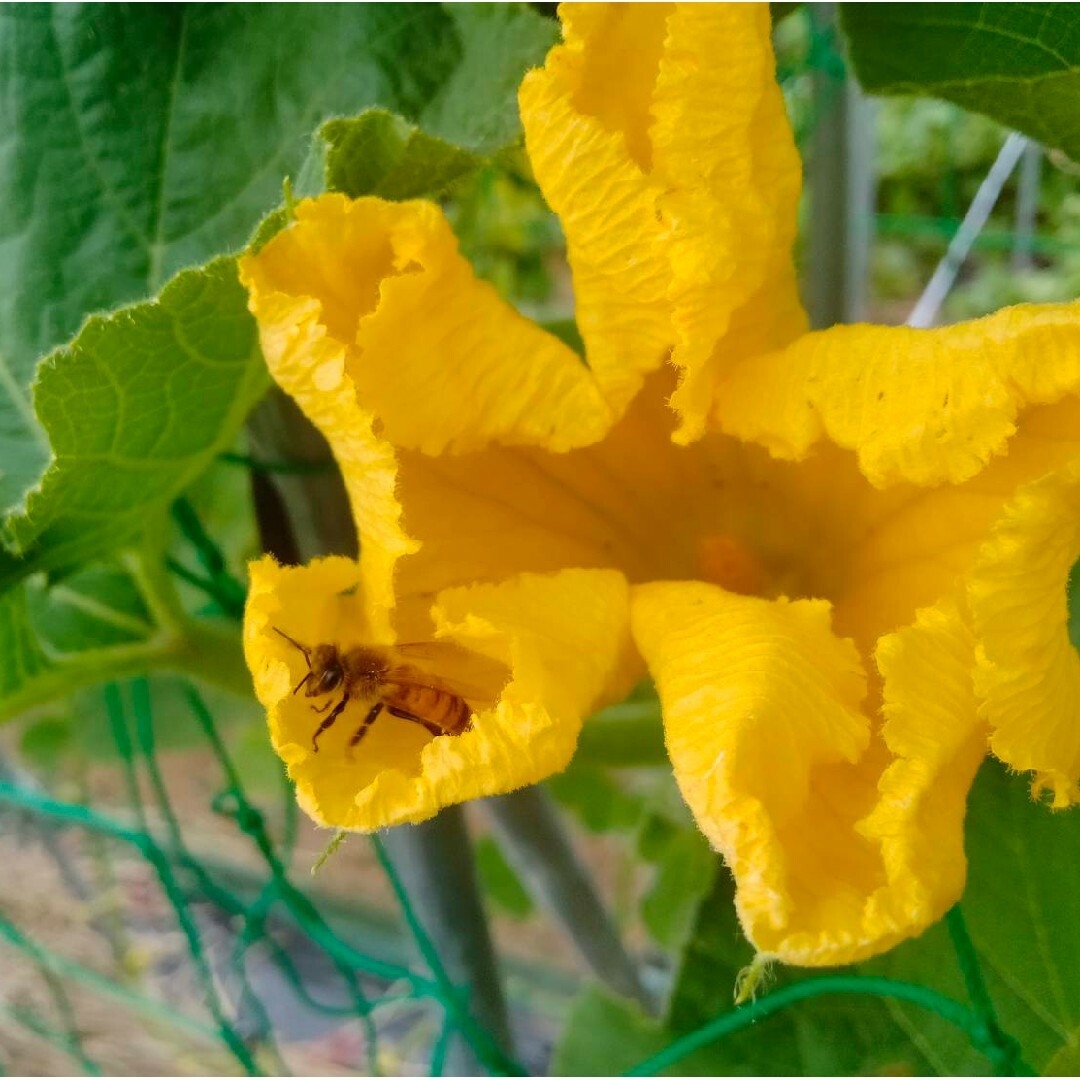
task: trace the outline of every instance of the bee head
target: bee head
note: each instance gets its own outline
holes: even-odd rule
[[[323,695],[336,690],[341,684],[345,676],[344,668],[339,650],[333,645],[326,644],[315,646],[311,653],[310,665],[311,669],[311,677],[304,696],[313,697]]]

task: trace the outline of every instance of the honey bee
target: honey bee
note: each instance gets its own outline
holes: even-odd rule
[[[510,675],[505,666],[451,642],[408,643],[391,646],[357,646],[347,649],[329,643],[306,646],[274,626],[275,631],[304,655],[308,670],[293,691],[294,695],[304,689],[304,697],[312,698],[341,693],[341,698],[312,709],[320,714],[330,710],[312,734],[312,750],[318,753],[318,738],[337,721],[351,700],[370,703],[367,713],[346,746],[349,752],[360,742],[383,710],[398,718],[418,724],[435,736],[460,735],[470,729],[474,712],[494,704]],[[472,682],[435,675],[427,666],[467,669]]]

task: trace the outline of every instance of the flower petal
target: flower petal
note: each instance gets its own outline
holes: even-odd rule
[[[560,9],[564,42],[550,51],[544,67],[530,72],[520,86],[519,101],[528,153],[539,187],[562,223],[573,273],[577,324],[586,346],[588,363],[613,410],[619,414],[639,390],[644,375],[661,365],[673,342],[666,296],[670,275],[664,248],[666,230],[658,219],[657,204],[660,188],[648,178],[650,108],[669,7],[651,4],[563,4]]]
[[[473,450],[491,443],[541,445],[556,451],[598,440],[614,419],[591,376],[571,349],[523,317],[500,298],[493,287],[475,277],[439,207],[427,202],[390,203],[373,197],[351,201],[337,194],[299,203],[294,223],[274,237],[258,254],[241,260],[241,276],[249,291],[272,374],[295,357],[301,344],[295,324],[304,319],[312,325],[302,346],[310,352],[322,330],[321,357],[303,373],[311,388],[327,393],[349,385],[361,407],[378,417],[383,437],[391,444],[435,454]]]
[[[831,636],[828,605],[821,601],[773,602],[735,595],[699,582],[637,586],[632,595],[632,632],[655,680],[663,706],[667,746],[681,790],[700,827],[725,858],[737,881],[737,906],[747,936],[762,951],[799,963],[835,962],[833,940],[858,923],[860,900],[876,886],[881,867],[874,851],[851,827],[868,809],[873,787],[845,781],[839,766],[859,761],[870,740],[869,722],[859,711],[866,683],[854,646]]]
[[[394,607],[393,573],[397,558],[416,550],[418,545],[406,535],[401,523],[401,507],[395,496],[396,462],[392,446],[376,435],[374,414],[359,404],[350,377],[343,374],[347,346],[328,332],[322,303],[311,295],[311,283],[294,282],[295,292],[279,291],[286,286],[267,273],[267,261],[274,253],[269,244],[259,255],[240,260],[241,277],[249,291],[249,305],[258,323],[262,349],[272,376],[327,439],[341,470],[362,546],[360,562],[360,587],[365,599],[365,616],[376,639],[389,639],[391,614]]]
[[[255,254],[240,261],[270,372],[327,439],[341,468],[362,543],[361,572],[372,625],[380,636],[389,636],[395,599],[392,581],[396,560],[420,547],[404,530],[396,487],[397,463],[392,441],[431,453],[447,449],[463,451],[495,441],[512,444],[537,443],[556,449],[596,440],[612,420],[588,371],[570,350],[507,307],[487,284],[475,280],[438,208],[423,202],[394,204],[375,199],[350,200],[333,195],[299,204],[296,221]]]
[[[306,645],[333,642],[343,649],[380,640],[367,636],[357,563],[343,558],[320,559],[305,567],[284,568],[268,557],[251,565],[251,587],[245,621],[245,652],[260,702],[267,708],[272,740],[297,786],[298,798],[305,811],[321,824],[363,831],[429,818],[445,805],[509,791],[535,782],[564,768],[572,755],[583,719],[623,677],[624,666],[634,663],[629,634],[628,590],[624,579],[614,571],[570,571],[549,575],[522,575],[509,581],[445,591],[431,610],[434,635],[506,664],[513,673],[494,707],[477,715],[466,734],[434,738],[418,725],[381,714],[350,760],[345,746],[364,715],[364,704],[350,705],[312,752],[311,739],[318,722],[309,700],[292,692],[306,670],[303,655],[273,630],[278,628]]]
[[[970,679],[971,645],[955,615],[933,612],[883,646],[888,746],[872,734],[870,718],[863,708],[867,680],[856,648],[832,633],[828,604],[815,600],[768,602],[697,583],[636,586],[632,593],[632,632],[659,687],[667,741],[679,785],[700,827],[724,856],[736,879],[738,912],[747,935],[761,952],[801,965],[837,965],[870,956],[923,929],[954,901],[963,879],[962,848],[957,862],[963,799],[981,751]]]
[[[671,383],[657,372],[609,434],[599,443],[560,455],[525,447],[492,447],[478,453],[434,458],[410,450],[399,453],[399,495],[406,509],[406,523],[411,534],[423,539],[421,551],[400,563],[397,580],[398,597],[433,596],[439,589],[483,579],[497,580],[522,571],[546,572],[567,567],[616,567],[632,580],[648,580],[682,553],[674,532],[686,528],[688,500],[686,466],[678,467],[673,457],[689,455],[671,445],[672,415],[663,402],[663,389]]]
[[[853,456],[837,449],[800,464],[772,460],[762,448],[713,434],[690,446],[672,444],[675,417],[664,402],[675,381],[670,367],[648,377],[641,392],[602,442],[557,456],[534,448],[495,447],[473,454],[432,458],[414,451],[400,451],[397,496],[403,502],[408,532],[424,541],[420,551],[399,562],[396,580],[399,598],[420,594],[430,599],[441,588],[487,578],[497,580],[522,571],[549,571],[571,566],[617,568],[632,582],[702,578],[738,591],[830,595],[845,579],[855,545],[879,522],[864,523],[867,499],[883,499],[858,471]]]
[[[1067,597],[1070,572],[1080,556],[1080,465],[1074,464],[1021,488],[1009,503],[983,547],[970,580],[969,595],[979,647],[976,686],[992,730],[990,745],[995,754],[1016,770],[1034,770],[1033,793],[1051,792],[1056,809],[1080,802],[1080,655],[1070,640]]]
[[[934,607],[922,609],[912,625],[882,638],[874,655],[884,680],[884,740],[896,759],[886,769],[879,784],[880,801],[859,829],[880,842],[890,888],[868,904],[868,916],[897,926],[896,941],[929,926],[962,896],[966,875],[963,830],[967,793],[986,752],[986,729],[978,714],[972,681],[973,637],[956,601],[947,598]]]
[[[898,327],[842,326],[806,335],[784,350],[745,361],[727,378],[718,395],[718,422],[727,433],[765,445],[779,457],[802,459],[822,436],[857,453],[860,466],[872,483],[882,486],[904,480],[926,485],[944,481],[961,482],[977,474],[993,456],[1001,454],[1016,429],[1017,415],[1026,406],[1054,402],[1080,388],[1080,303],[1013,307],[979,320],[930,331]]]
[[[669,290],[676,340],[672,361],[683,370],[682,382],[670,402],[683,419],[677,440],[686,443],[702,436],[715,399],[717,379],[741,357],[781,348],[806,330],[806,321],[798,297],[792,253],[802,170],[775,73],[768,8],[754,4],[678,4],[671,15],[653,102],[653,174],[665,190],[659,205],[671,232],[666,246],[673,274]]]
[[[775,77],[768,12],[759,5],[563,4],[564,44],[551,51],[544,69],[528,75],[519,94],[527,145],[539,185],[564,226],[574,278],[578,318],[590,364],[614,408],[621,409],[670,348],[685,378],[671,400],[683,421],[676,438],[687,443],[702,435],[719,375],[739,357],[781,347],[805,329],[791,257],[800,179],[799,161]]]
[[[826,517],[844,517],[851,543],[846,550],[833,548],[830,558],[844,569],[838,587],[828,593],[835,603],[836,626],[842,633],[852,635],[864,650],[872,650],[876,637],[911,623],[917,609],[935,604],[941,597],[952,594],[974,567],[979,549],[1018,487],[1065,466],[1080,455],[1080,398],[1067,398],[1054,405],[1031,407],[1022,413],[1006,454],[993,459],[979,474],[963,483],[921,487],[901,483],[882,490],[852,480],[859,475],[853,455],[824,446],[798,467],[808,478],[817,476]]]

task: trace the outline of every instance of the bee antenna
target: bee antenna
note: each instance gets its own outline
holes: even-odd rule
[[[310,650],[275,626],[271,628],[301,652],[304,656],[310,670],[311,665],[310,660]]]

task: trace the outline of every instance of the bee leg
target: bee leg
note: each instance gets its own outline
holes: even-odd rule
[[[311,678],[312,673],[309,671],[300,681],[291,693],[295,696]]]
[[[428,730],[431,734],[437,736],[445,733],[443,730],[437,726],[417,716],[399,708],[387,706],[387,708],[391,715],[401,719],[410,721],[419,724]]]
[[[311,706],[312,710],[317,714],[325,713],[328,708],[333,704],[332,699],[325,704],[326,705],[320,707],[313,705]]]
[[[347,748],[347,753],[351,751],[361,740],[366,734],[369,728],[377,718],[383,707],[382,702],[376,702],[371,708],[360,726],[350,739]]]
[[[341,700],[325,719],[321,723],[313,735],[312,740],[313,751],[318,753],[318,748],[317,741],[320,735],[331,726],[344,709],[349,700],[349,693],[345,692]]]

